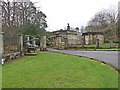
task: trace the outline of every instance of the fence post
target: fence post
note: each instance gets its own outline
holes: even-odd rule
[[[1,65],[3,61],[2,60],[4,51],[3,42],[3,34],[2,29],[1,20],[0,21],[0,89],[2,89],[2,65]],[[0,18],[1,19],[1,16]]]
[[[2,64],[3,51],[4,53],[3,44],[3,38],[2,25],[2,1],[0,1],[0,62],[1,60],[0,65],[0,90],[2,89],[2,67],[1,62]]]
[[[3,42],[3,34],[4,33],[0,32],[0,59],[2,59],[3,51],[4,53]]]
[[[0,1],[0,61],[2,59],[3,51],[4,50],[3,47],[3,38],[2,25],[2,6],[1,8],[2,4],[2,1]]]
[[[2,89],[2,65],[1,65],[3,61],[2,60],[4,50],[3,47],[3,35],[2,31],[1,33],[2,29],[0,25],[0,89]]]
[[[20,37],[20,50],[22,57],[24,55],[23,48],[23,34],[21,34]]]

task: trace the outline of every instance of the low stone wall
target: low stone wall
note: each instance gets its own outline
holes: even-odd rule
[[[4,61],[4,63],[8,62],[14,59],[17,59],[21,57],[21,53],[20,52],[16,52],[16,53],[5,54],[3,57]]]

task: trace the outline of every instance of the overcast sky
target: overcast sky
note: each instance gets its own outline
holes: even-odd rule
[[[66,27],[67,23],[70,23],[70,26],[75,28],[76,27],[81,27],[81,25],[85,26],[89,20],[93,17],[95,13],[103,9],[106,9],[112,7],[117,8],[117,3],[118,5],[119,0],[32,0],[30,1],[36,2],[36,6],[41,8],[40,9],[47,15],[47,22],[48,26],[47,30],[49,31],[53,31],[61,29],[64,29]]]

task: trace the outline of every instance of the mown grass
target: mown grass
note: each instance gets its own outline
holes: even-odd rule
[[[111,43],[113,44],[107,43],[103,43],[105,44],[100,44],[100,47],[103,48],[107,49],[112,48],[116,48],[114,47],[118,48],[119,44],[117,43]],[[92,44],[90,45],[85,45],[85,47],[96,47],[96,44]]]
[[[113,43],[112,45],[109,43],[103,43],[105,44],[100,44],[98,49],[97,47],[96,49],[96,44],[86,45],[85,44],[83,48],[82,45],[71,47],[67,49],[74,50],[98,50],[105,51],[103,50],[107,51],[105,50],[110,51],[120,51],[120,48],[118,48],[119,44],[117,43]]]
[[[118,86],[118,73],[114,69],[109,66],[96,61],[89,60],[86,58],[61,54],[49,52],[39,52],[37,56],[35,56],[25,57],[19,60],[13,61],[4,65],[3,68],[3,88],[117,88]]]

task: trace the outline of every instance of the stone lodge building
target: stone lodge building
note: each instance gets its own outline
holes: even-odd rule
[[[88,32],[82,33],[82,34],[77,32],[76,30],[72,30],[69,25],[69,23],[66,30],[61,29],[57,31],[53,31],[53,35],[49,37],[48,38],[49,42],[51,42],[53,47],[59,48],[64,47],[64,48],[80,45],[84,45],[82,44],[87,45],[92,44],[96,44],[97,41],[99,41],[99,45],[100,44],[104,43],[104,37],[102,32]]]
[[[69,27],[69,23],[66,30],[60,29],[62,30],[55,31],[54,30],[53,35],[48,38],[49,40],[50,41],[51,41],[54,47],[58,47],[62,46],[66,47],[72,45],[77,45],[78,43],[78,36],[77,31],[73,30],[71,30],[70,25]]]
[[[84,42],[85,45],[96,44],[97,40],[99,41],[99,44],[103,44],[104,42],[104,37],[102,32],[85,32],[87,33],[83,33],[82,35]]]

